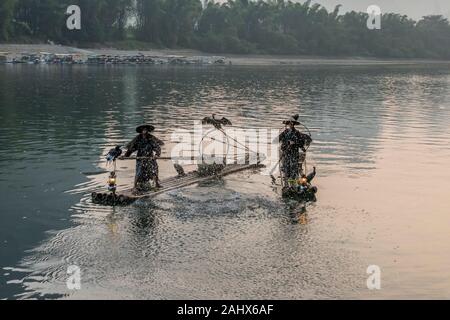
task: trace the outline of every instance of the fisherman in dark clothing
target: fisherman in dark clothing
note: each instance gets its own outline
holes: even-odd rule
[[[287,187],[289,180],[298,180],[300,176],[301,165],[305,159],[306,148],[312,143],[312,138],[308,135],[302,133],[295,128],[295,126],[300,124],[298,115],[292,117],[288,120],[283,122],[287,128],[280,135],[278,139],[281,144],[281,170],[283,174],[284,183]],[[299,153],[301,149],[304,153]]]
[[[136,131],[140,134],[127,145],[127,151],[124,157],[130,157],[135,152],[137,152],[135,185],[135,190],[138,192],[144,192],[150,190],[150,180],[154,181],[156,188],[161,188],[159,180],[159,171],[156,159],[161,156],[161,146],[165,144],[161,140],[150,134],[155,128],[150,125],[139,126]]]

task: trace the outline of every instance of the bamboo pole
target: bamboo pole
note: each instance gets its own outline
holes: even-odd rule
[[[202,158],[200,157],[120,157],[116,160],[175,160],[173,161],[180,160],[198,160]]]

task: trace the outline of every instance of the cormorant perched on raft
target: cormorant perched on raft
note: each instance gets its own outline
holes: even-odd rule
[[[213,114],[212,117],[206,117],[202,120],[202,124],[204,125],[206,124],[210,124],[214,126],[217,130],[221,130],[222,128],[222,126],[232,126],[232,125],[231,121],[224,117],[221,119],[217,119],[215,118],[215,114]]]

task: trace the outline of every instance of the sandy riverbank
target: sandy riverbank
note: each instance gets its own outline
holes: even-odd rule
[[[219,54],[234,65],[252,66],[285,65],[401,65],[424,64],[445,64],[450,66],[450,61],[410,59],[385,59],[354,57],[342,58],[332,58],[308,56],[285,56],[279,55],[275,56],[269,55],[247,55]],[[5,52],[14,57],[18,56],[22,53],[34,53],[45,52],[57,54],[78,54],[93,55],[97,54],[108,55],[131,55],[142,54],[152,56],[165,57],[169,56],[192,57],[200,57],[219,56],[218,54],[211,54],[189,49],[161,49],[145,50],[141,51],[137,50],[118,50],[113,48],[91,49],[83,49],[67,46],[40,44],[36,45],[22,44],[0,44],[0,52]]]

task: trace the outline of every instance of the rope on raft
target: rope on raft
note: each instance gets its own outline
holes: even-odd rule
[[[246,150],[247,151],[257,154],[258,153],[252,150],[248,147],[240,142],[234,138],[233,137],[229,137],[229,136],[223,129],[219,129],[227,138],[232,140],[238,144],[238,145],[243,146]]]
[[[233,141],[238,145],[232,146],[239,150],[243,151],[247,151],[256,155],[257,155],[259,159],[259,153],[252,150],[248,147],[240,142],[236,139],[228,135],[223,128],[216,128],[211,131],[217,130],[221,132],[228,141],[227,142],[217,139],[213,137],[209,137],[208,135],[210,131],[204,135],[200,143],[199,148],[199,152],[201,147],[201,143],[207,138],[211,140],[222,144],[227,146],[227,153],[221,156],[228,157],[230,145],[229,139]],[[200,152],[202,155],[202,160],[204,160],[204,156],[202,152]],[[238,155],[234,155],[235,159],[237,160]],[[221,155],[213,155],[215,156],[219,156]]]
[[[212,137],[207,137],[213,141],[221,143],[225,145],[225,144],[229,145],[230,144],[225,142]],[[248,151],[252,152],[251,150],[245,149],[241,147],[237,146],[236,147],[235,145],[236,149],[244,151]]]

